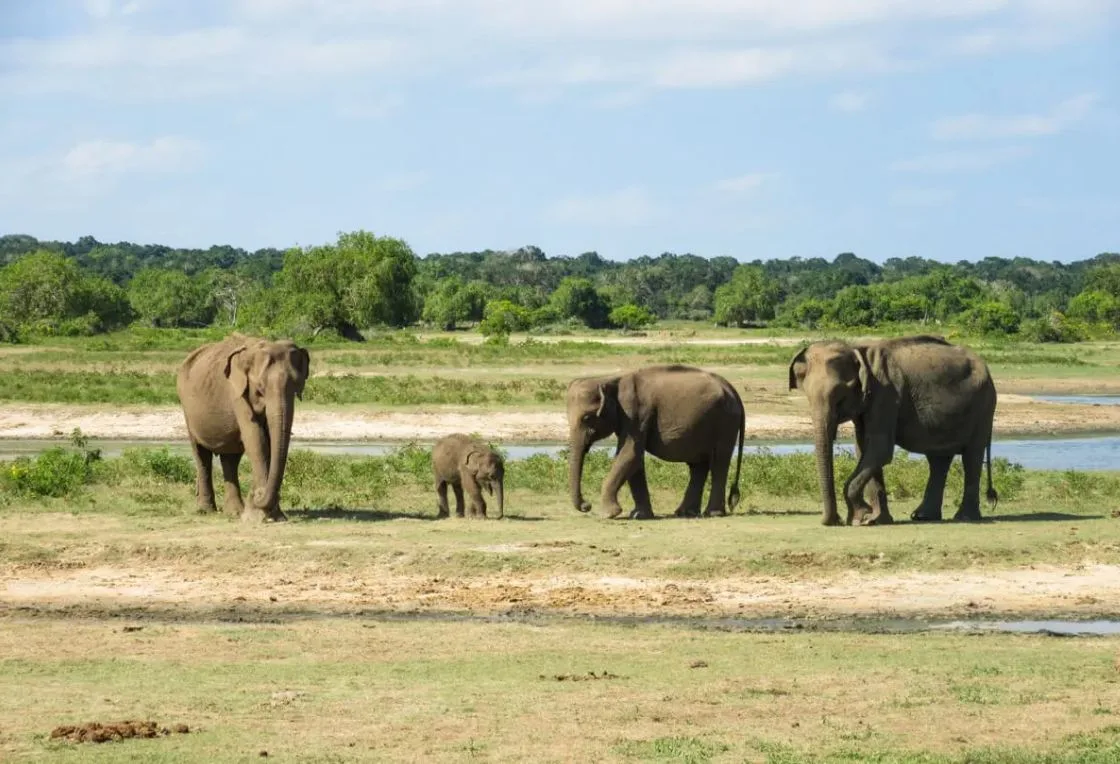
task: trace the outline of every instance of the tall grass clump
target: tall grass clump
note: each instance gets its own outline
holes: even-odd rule
[[[25,497],[47,497],[56,498],[72,496],[94,481],[100,460],[100,451],[87,448],[88,441],[78,428],[71,435],[71,447],[58,446],[48,449],[33,457],[27,456],[18,457],[0,469],[0,487],[4,492]]]

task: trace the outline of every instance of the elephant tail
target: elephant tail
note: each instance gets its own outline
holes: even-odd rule
[[[740,407],[740,424],[738,440],[738,454],[735,477],[730,490],[728,498],[728,503],[729,511],[733,511],[740,500],[740,493],[739,486],[744,442],[745,428],[745,408],[737,391],[735,391],[736,397],[739,401]]]
[[[993,509],[996,507],[999,498],[998,494],[993,485],[991,454],[991,436],[989,436],[989,441],[987,445],[987,485],[986,498]]]

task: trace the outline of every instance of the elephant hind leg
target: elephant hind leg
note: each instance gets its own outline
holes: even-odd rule
[[[457,483],[452,483],[452,487],[456,503],[456,507],[455,512],[457,517],[464,518],[464,493],[461,484]]]
[[[945,455],[926,455],[930,470],[922,502],[912,514],[911,519],[916,522],[939,522],[942,518],[942,507],[945,484],[952,461],[953,455]]]
[[[958,510],[953,517],[954,521],[976,522],[982,519],[979,500],[980,492],[981,475],[983,466],[985,443],[977,447],[971,446],[966,447],[962,454],[962,463],[964,474],[964,488],[960,505]]]
[[[690,462],[688,465],[690,476],[688,484],[681,502],[674,514],[679,517],[699,517],[703,492],[709,473],[709,461],[705,459],[704,461]]]
[[[704,516],[723,516],[727,514],[726,507],[727,491],[726,489],[733,450],[733,443],[726,448],[722,447],[713,454],[711,461],[711,487],[707,504],[704,511]]]
[[[224,485],[224,512],[233,517],[238,517],[242,512],[244,508],[240,490],[238,475],[241,454],[220,454],[219,458],[221,463]]]
[[[191,441],[192,451],[196,467],[196,496],[198,512],[216,512],[217,508],[213,488],[213,452],[196,441],[192,437]]]

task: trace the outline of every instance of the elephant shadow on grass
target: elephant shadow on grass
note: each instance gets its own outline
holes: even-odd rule
[[[354,508],[329,506],[320,508],[302,508],[289,510],[289,515],[293,521],[334,520],[343,520],[351,522],[379,522],[406,519],[428,521],[463,521],[467,518],[440,518],[434,512],[414,510],[393,511],[375,508]],[[507,513],[502,520],[520,522],[535,522],[546,518],[520,516]],[[472,520],[477,524],[488,520],[497,522],[495,518]]]

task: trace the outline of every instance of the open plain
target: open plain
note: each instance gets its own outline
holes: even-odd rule
[[[568,505],[564,457],[540,454],[508,463],[506,520],[437,520],[426,450],[446,431],[476,432],[501,445],[564,440],[563,390],[569,378],[667,361],[698,365],[726,375],[744,396],[750,440],[805,439],[809,420],[803,398],[786,390],[786,366],[803,338],[692,330],[648,337],[589,336],[489,345],[459,336],[385,336],[360,345],[311,346],[312,375],[293,427],[297,441],[380,440],[402,445],[383,456],[327,456],[294,446],[282,497],[290,523],[249,526],[194,510],[192,462],[162,447],[185,437],[174,397],[174,368],[202,336],[185,332],[157,341],[142,334],[6,349],[0,380],[0,438],[58,438],[58,454],[0,465],[0,759],[17,761],[360,761],[1107,762],[1120,757],[1120,638],[956,631],[948,621],[1120,618],[1120,471],[1025,470],[993,453],[999,504],[980,525],[917,525],[906,521],[925,484],[925,461],[900,454],[887,470],[893,527],[822,528],[812,455],[751,452],[743,459],[742,501],[730,517],[686,520],[669,517],[688,478],[685,467],[648,460],[656,521],[605,520],[596,499],[610,456],[592,454],[583,487],[597,508],[583,516]],[[977,343],[998,382],[997,436],[1120,432],[1120,406],[1039,402],[1033,395],[1120,393],[1120,343],[1048,346]],[[146,719],[190,732],[99,743],[50,736],[58,726]],[[68,441],[75,427],[91,439],[151,440],[151,445],[99,460],[95,442]],[[950,516],[962,483],[955,465],[945,497]],[[852,468],[846,455],[838,461],[838,480]]]

